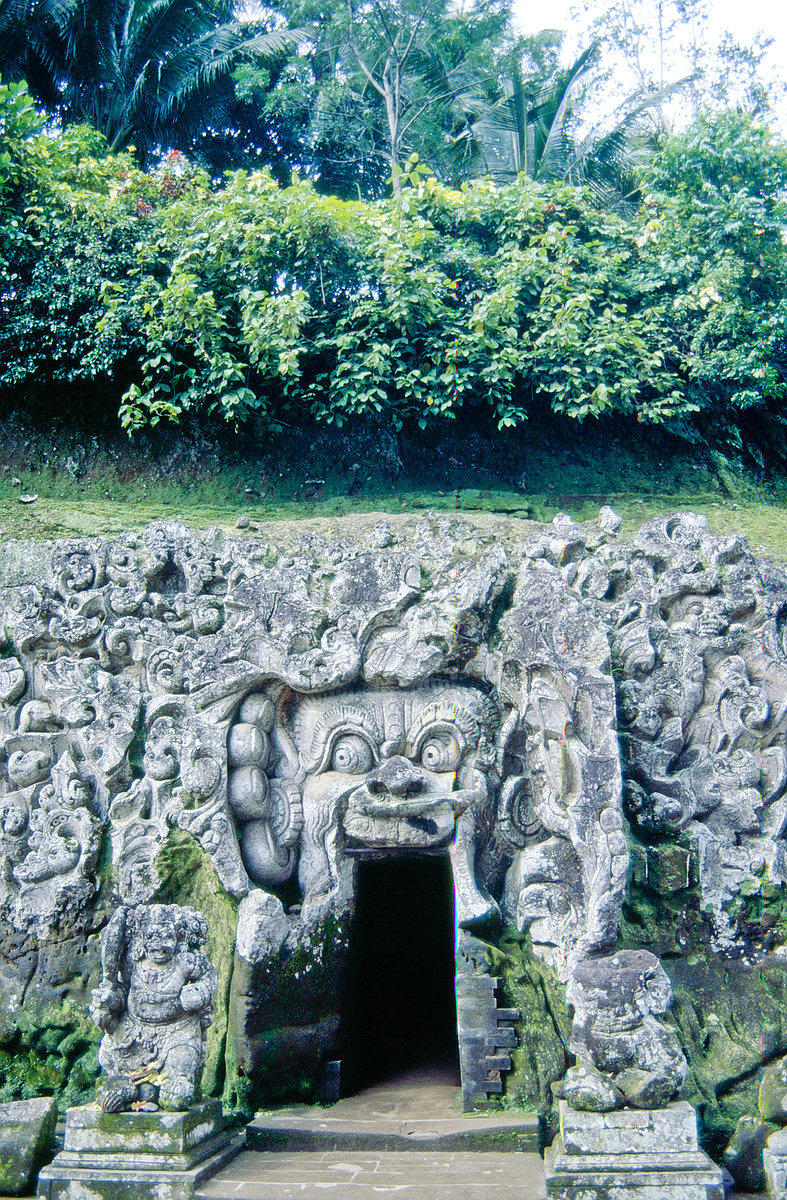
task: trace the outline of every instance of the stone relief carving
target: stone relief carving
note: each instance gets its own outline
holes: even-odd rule
[[[121,1111],[135,1104],[179,1110],[188,1108],[197,1095],[205,1053],[205,1032],[212,1019],[212,1003],[217,985],[217,974],[202,951],[209,931],[205,919],[192,908],[173,905],[140,905],[116,910],[102,936],[102,984],[94,991],[91,1011],[94,1021],[104,1032],[98,1058],[106,1075],[99,1083],[98,1098],[104,1111]]]
[[[785,582],[774,577],[767,588],[743,539],[710,536],[703,517],[675,517],[645,525],[629,554],[597,564],[594,578],[600,606],[612,628],[613,655],[621,670],[619,698],[627,779],[626,806],[631,823],[647,838],[672,837],[683,832],[693,848],[714,943],[719,950],[733,950],[738,940],[729,907],[746,882],[755,883],[765,872],[774,883],[784,883],[784,833],[787,777],[785,689],[787,677],[780,627]]]
[[[543,557],[544,545],[534,544],[535,566],[522,572],[515,603],[500,623],[508,636],[501,690],[519,715],[509,749],[526,781],[512,810],[519,815],[504,825],[517,848],[507,875],[503,902],[505,911],[522,929],[527,928],[540,953],[566,978],[573,963],[591,953],[612,949],[616,940],[628,866],[628,853],[621,807],[621,783],[614,688],[609,667],[609,647],[604,631],[588,608],[582,608],[568,592],[558,570]],[[572,540],[550,539],[548,550],[559,564],[565,557]]]
[[[57,755],[64,742],[63,736],[38,732],[15,733],[5,743],[7,788],[0,798],[0,912],[8,925],[21,932],[32,925],[40,937],[46,936],[70,910],[82,910],[95,892],[94,878],[101,837],[101,821],[97,811],[94,779],[78,766],[68,746]]]
[[[250,809],[249,777],[236,770],[244,785],[242,814],[250,816],[241,832],[245,863],[255,882],[268,883],[274,863],[292,861],[291,844],[299,835],[298,879],[303,897],[302,920],[347,901],[352,889],[351,854],[390,849],[426,850],[447,849],[453,864],[459,925],[467,927],[492,917],[498,908],[476,877],[477,844],[491,833],[494,782],[489,776],[494,767],[499,716],[495,704],[476,688],[438,686],[416,690],[370,689],[322,697],[288,698],[289,716],[278,732],[279,776],[266,790],[260,785],[260,809]],[[245,722],[232,729],[231,739],[248,741]],[[275,840],[281,851],[278,861],[269,848]]]
[[[150,904],[160,885],[155,861],[174,830],[192,835],[212,861],[221,886],[243,906],[239,956],[252,974],[330,914],[341,915],[352,899],[354,856],[399,851],[448,853],[454,866],[460,925],[477,932],[503,913],[569,984],[588,959],[615,948],[628,871],[627,825],[650,844],[682,837],[690,847],[715,948],[728,954],[747,946],[733,914],[735,899],[761,879],[787,883],[787,658],[784,640],[787,580],[758,566],[742,539],[712,536],[701,519],[683,516],[649,523],[630,544],[621,540],[613,513],[591,529],[562,516],[527,540],[502,543],[458,516],[360,524],[351,539],[305,527],[283,537],[232,539],[212,529],[196,535],[175,522],[153,524],[142,534],[0,550],[0,906],[10,935],[10,963],[64,926],[87,929],[98,884],[96,868],[102,835],[112,867],[105,884],[126,904]]]
[[[679,1091],[686,1075],[686,1060],[674,1034],[659,1020],[671,1001],[671,985],[657,958],[647,951],[622,951],[610,957],[588,959],[574,968],[566,995],[575,1012],[569,1049],[577,1057],[577,1065],[569,1069],[562,1089],[566,1100],[575,1109],[603,1112],[628,1107],[653,1109],[665,1106]]]

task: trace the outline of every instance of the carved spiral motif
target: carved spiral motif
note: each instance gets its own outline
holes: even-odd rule
[[[461,756],[461,751],[456,738],[450,732],[446,731],[429,735],[424,741],[421,747],[421,763],[428,770],[437,773],[443,773],[454,770],[458,767]]]

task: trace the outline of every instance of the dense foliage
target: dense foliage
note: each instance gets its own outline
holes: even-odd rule
[[[238,64],[281,54],[293,47],[293,38],[281,28],[268,30],[234,19],[232,0],[0,0],[0,72],[8,80],[25,80],[36,97],[64,124],[88,123],[104,135],[115,150],[132,144],[143,159],[151,148],[201,124],[200,112],[213,103],[216,88]]]
[[[10,85],[1,94],[4,151],[0,159],[0,385],[9,403],[21,394],[94,411],[111,404],[130,430],[188,413],[239,423],[255,417],[274,426],[316,418],[339,425],[360,414],[379,414],[390,426],[414,425],[463,412],[506,427],[545,407],[574,418],[627,416],[696,438],[750,446],[779,437],[785,422],[787,253],[783,239],[787,151],[760,123],[736,113],[701,120],[684,134],[667,139],[641,179],[642,201],[634,216],[599,210],[582,189],[521,178],[507,187],[481,180],[450,190],[411,159],[399,198],[371,203],[326,197],[297,177],[283,188],[266,172],[236,172],[219,188],[176,153],[145,174],[127,156],[110,154],[97,134],[79,127],[55,136],[43,132],[23,87]]]

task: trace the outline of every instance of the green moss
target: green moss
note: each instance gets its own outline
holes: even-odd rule
[[[745,880],[738,895],[725,907],[735,924],[737,935],[759,950],[770,950],[787,943],[787,891],[766,878],[765,868],[758,877]]]
[[[708,943],[710,934],[707,919],[703,913],[695,866],[690,855],[688,870],[690,885],[683,889],[668,881],[676,874],[670,852],[675,850],[688,851],[688,846],[673,842],[645,844],[631,836],[629,840],[630,858],[629,879],[623,906],[619,945],[624,948],[646,947],[663,958],[687,953]]]
[[[775,958],[756,966],[722,959],[709,950],[690,957],[663,962],[673,986],[671,1017],[688,1060],[689,1067],[684,1096],[697,1107],[709,1151],[718,1154],[730,1139],[741,1115],[758,1116],[757,1097],[764,1064],[787,1052],[787,963]]]
[[[309,1098],[313,1093],[319,1070],[326,1057],[337,1055],[340,1018],[348,949],[348,939],[345,920],[332,915],[318,926],[313,926],[290,950],[279,957],[246,967],[239,962],[233,989],[233,1023],[253,1048],[254,1078],[242,1090],[242,1100],[253,1107]]]
[[[38,1002],[34,994],[29,993],[24,1006],[18,1011],[16,1028],[0,1052],[0,1100],[28,1099],[41,1095],[55,1095],[60,1107],[83,1103],[92,1098],[95,1081],[99,1072],[97,1049],[101,1034],[91,1022],[85,1008],[68,997],[58,1004]]]
[[[647,843],[631,838],[631,874],[624,904],[619,945],[626,947],[646,947],[660,956],[673,985],[673,1001],[669,1016],[686,1055],[688,1068],[684,1097],[697,1107],[707,1148],[718,1156],[731,1136],[741,1116],[758,1116],[757,1097],[763,1065],[787,1051],[787,962],[774,956],[753,967],[744,960],[726,959],[711,949],[709,921],[703,911],[695,864],[687,862],[688,887],[677,886],[689,844],[680,839]],[[751,882],[728,907],[739,932],[757,950],[782,943],[787,933],[787,900],[779,889],[762,879]]]
[[[555,1117],[552,1084],[563,1078],[569,1062],[567,1047],[571,1024],[565,1001],[565,985],[558,980],[556,972],[533,954],[527,936],[508,926],[498,940],[498,955],[492,966],[501,979],[501,1006],[518,1008],[521,1017],[517,1024],[519,1045],[511,1051],[512,1071],[505,1076],[505,1101],[507,1105],[537,1112],[542,1119],[548,1141],[555,1128]]]
[[[409,441],[404,433],[398,441],[361,422],[340,432],[324,428],[289,430],[279,438],[255,442],[250,430],[236,436],[155,432],[138,443],[113,433],[97,440],[71,428],[33,429],[14,417],[3,426],[6,475],[0,477],[0,524],[4,538],[45,538],[116,533],[143,528],[151,520],[174,516],[195,528],[216,525],[232,530],[240,513],[255,523],[376,513],[452,512],[490,514],[547,522],[560,510],[582,521],[596,518],[600,504],[612,504],[624,519],[623,534],[632,533],[643,520],[682,508],[704,513],[716,532],[742,532],[778,561],[787,561],[787,480],[775,476],[764,485],[758,475],[716,454],[686,448],[684,443],[657,444],[650,431],[625,431],[591,423],[543,429],[537,421],[511,435],[470,433],[456,424]],[[361,494],[349,496],[346,461],[364,463]],[[305,477],[323,477],[326,483],[318,501],[301,499]],[[21,505],[18,497],[26,491],[40,497],[34,504]],[[275,551],[267,551],[266,566],[275,561]],[[81,464],[74,478],[74,460]]]
[[[210,859],[192,837],[183,831],[174,829],[169,835],[155,863],[162,882],[155,899],[161,903],[175,903],[192,906],[206,917],[210,929],[205,952],[218,973],[218,985],[214,1003],[213,1021],[207,1032],[206,1058],[202,1083],[203,1093],[207,1096],[219,1096],[225,1087],[226,1053],[229,996],[233,962],[238,903],[225,890],[218,879]]]

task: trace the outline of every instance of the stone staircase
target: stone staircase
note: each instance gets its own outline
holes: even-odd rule
[[[461,1114],[459,1090],[454,1084],[410,1077],[372,1088],[327,1108],[301,1106],[260,1114],[246,1129],[246,1150],[196,1191],[201,1200],[307,1200],[379,1200],[389,1195],[401,1200],[543,1200],[545,1194],[543,1167],[538,1151],[538,1123],[535,1115],[498,1112],[479,1115]]]

